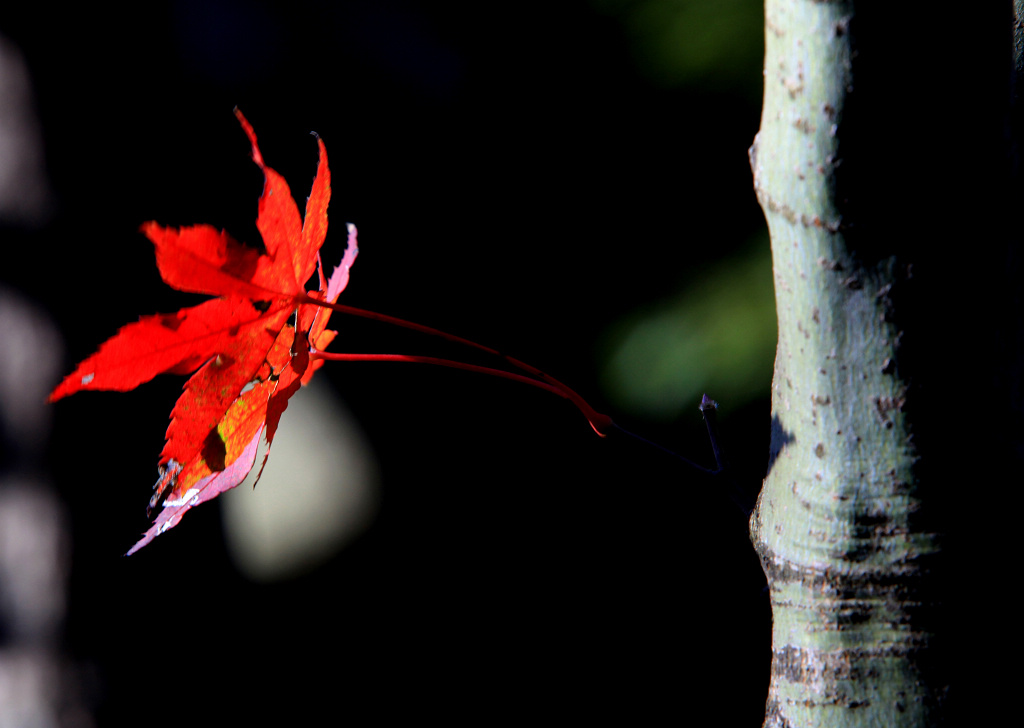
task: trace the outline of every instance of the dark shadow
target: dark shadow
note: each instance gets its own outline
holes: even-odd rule
[[[795,441],[795,437],[792,433],[785,431],[777,415],[773,414],[771,421],[771,434],[768,465],[765,475],[766,478],[770,473],[778,456],[786,446]]]

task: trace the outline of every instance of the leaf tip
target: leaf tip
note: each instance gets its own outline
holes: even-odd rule
[[[253,128],[237,106],[233,109],[234,114],[239,122],[250,141],[252,148],[252,154],[254,162],[263,169],[264,165],[263,159],[257,144],[257,139]]]
[[[76,372],[69,375],[47,396],[47,402],[52,403],[71,395],[88,387],[95,377],[95,370],[86,374],[82,375]]]

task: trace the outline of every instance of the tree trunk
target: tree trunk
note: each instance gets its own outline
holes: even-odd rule
[[[1002,102],[1009,97],[1010,15],[964,9],[952,18],[930,15],[931,9],[891,10],[852,0],[766,0],[765,108],[750,155],[755,187],[771,233],[779,337],[773,384],[771,464],[749,526],[769,584],[773,616],[772,666],[765,726],[931,726],[949,719],[945,700],[951,684],[944,583],[954,573],[944,535],[955,479],[971,452],[939,427],[942,376],[953,371],[962,383],[972,375],[953,347],[964,344],[936,325],[955,308],[968,316],[976,301],[958,297],[952,262],[974,256],[998,234],[998,202],[1004,198],[1009,165]],[[991,278],[963,280],[964,290],[996,285]],[[942,50],[942,43],[955,38],[968,44]],[[946,430],[956,429],[947,399]],[[974,79],[972,87],[955,85],[961,75]],[[987,51],[1003,42],[1004,55]],[[965,274],[978,266],[965,259]],[[998,324],[978,323],[986,333]],[[964,330],[948,318],[950,330]]]

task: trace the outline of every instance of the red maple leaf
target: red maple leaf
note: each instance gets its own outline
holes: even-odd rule
[[[178,523],[187,510],[239,484],[253,467],[261,437],[269,448],[288,399],[323,361],[309,361],[310,345],[323,349],[335,335],[325,329],[331,311],[311,303],[314,299],[334,303],[347,282],[349,269],[357,254],[355,227],[349,226],[348,250],[329,282],[319,273],[319,290],[307,294],[304,284],[320,266],[318,252],[326,237],[330,179],[325,146],[318,137],[319,163],[303,219],[282,176],[264,164],[254,131],[241,112],[235,112],[252,145],[253,159],[266,175],[256,223],[266,252],[239,244],[226,233],[204,224],[173,230],[148,221],[140,229],[155,245],[157,266],[164,281],[175,289],[219,297],[172,314],[150,315],[124,327],[83,362],[54,389],[49,398],[52,402],[81,390],[130,390],[162,373],[192,374],[174,408],[159,462],[161,473],[149,511],[164,506],[150,529],[129,554]]]
[[[328,281],[325,277],[318,252],[326,237],[330,179],[325,146],[318,136],[319,164],[302,218],[283,177],[265,165],[252,127],[236,108],[235,112],[252,145],[252,157],[266,177],[256,224],[264,243],[263,252],[236,242],[229,234],[204,224],[174,230],[149,221],[140,228],[155,246],[156,260],[163,281],[178,290],[218,297],[174,313],[142,317],[137,323],[128,324],[67,376],[48,397],[51,402],[82,390],[128,391],[162,373],[192,374],[173,409],[148,514],[162,508],[149,529],[127,554],[134,553],[160,534],[175,526],[189,509],[241,483],[252,469],[262,444],[265,460],[288,400],[325,360],[353,361],[358,360],[422,362],[485,373],[529,384],[573,401],[600,435],[613,425],[610,419],[594,411],[577,393],[549,375],[487,347],[438,330],[385,315],[337,304],[358,251],[355,227],[349,223],[346,253]],[[432,357],[380,354],[336,354],[323,351],[337,333],[325,329],[332,310],[411,328],[499,356],[528,375]],[[319,288],[308,292],[304,285],[317,271]]]

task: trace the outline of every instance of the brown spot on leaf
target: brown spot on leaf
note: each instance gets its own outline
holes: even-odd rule
[[[208,434],[204,441],[202,449],[202,457],[211,471],[216,472],[223,471],[226,466],[225,462],[226,456],[226,446],[216,426]]]
[[[160,325],[173,331],[177,331],[183,322],[184,318],[180,313],[164,314],[157,314]]]

